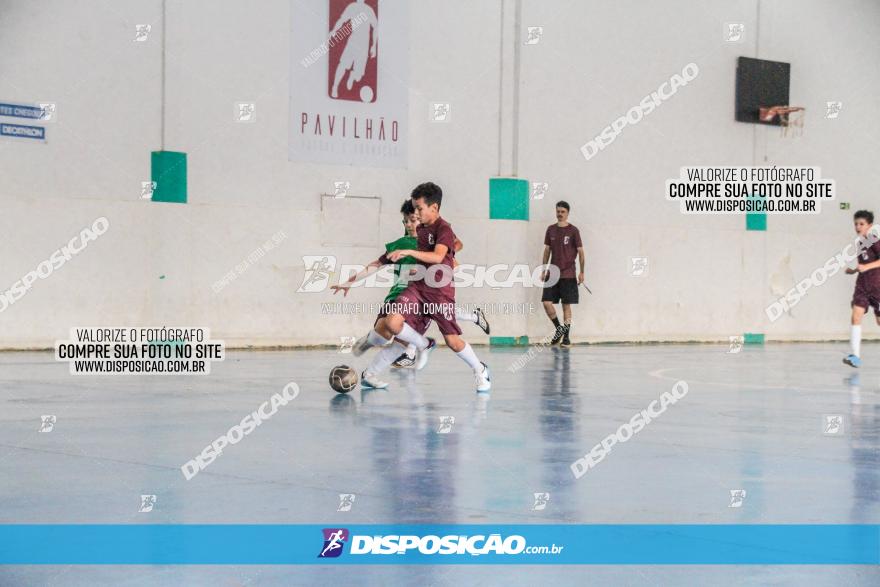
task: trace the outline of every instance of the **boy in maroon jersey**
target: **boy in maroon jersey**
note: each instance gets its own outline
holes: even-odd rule
[[[436,347],[435,341],[420,334],[426,320],[434,319],[448,347],[470,366],[474,373],[478,392],[486,392],[491,388],[489,368],[478,359],[471,346],[460,338],[461,331],[455,318],[455,293],[452,277],[455,236],[449,223],[440,217],[439,211],[442,201],[442,189],[433,182],[418,185],[413,191],[411,198],[421,223],[417,228],[418,250],[396,250],[388,253],[388,259],[394,262],[406,256],[412,256],[428,269],[426,277],[411,283],[396,299],[397,310],[378,322],[373,330],[357,341],[352,350],[357,357],[373,346],[383,346],[395,337],[414,345],[418,348],[417,369],[423,368],[431,351]]]
[[[395,250],[410,250],[418,248],[417,231],[419,220],[411,199],[407,198],[401,207],[402,221],[405,228],[405,236],[385,245],[386,252],[347,281],[338,285],[330,286],[334,293],[342,292],[344,297],[354,284],[381,267],[390,264],[395,264],[395,282],[385,299],[375,323],[383,319],[399,294],[403,292],[410,283],[410,269],[416,265],[417,261],[411,257],[406,257],[394,263],[388,259],[388,254]],[[406,344],[399,340],[384,347],[374,358],[361,375],[361,385],[366,388],[381,389],[388,387],[387,383],[378,378],[377,374],[387,369],[389,363],[396,368],[413,368],[416,364],[417,347],[413,344]],[[456,307],[456,320],[472,322],[488,334],[490,329],[489,324],[480,308],[470,312],[460,310]],[[415,330],[423,336],[430,324],[430,320],[426,320]],[[453,254],[461,250],[464,245],[455,237],[453,247]]]
[[[873,308],[879,325],[880,323],[880,242],[877,242],[877,228],[873,226],[874,217],[872,212],[865,210],[859,210],[854,215],[854,227],[860,241],[860,252],[856,269],[847,268],[846,273],[850,274],[859,273],[857,279],[851,304],[852,309],[850,342],[851,346],[851,352],[842,362],[856,368],[861,366],[860,352],[861,334],[861,322],[869,307]]]
[[[570,346],[571,304],[577,304],[579,300],[578,285],[584,282],[585,256],[579,230],[568,222],[570,207],[564,200],[556,203],[556,213],[557,223],[550,225],[546,230],[544,244],[543,265],[550,263],[559,268],[560,277],[557,283],[544,287],[542,301],[546,314],[557,329],[550,344],[558,344],[561,338],[563,348]],[[562,301],[564,326],[560,325],[554,305]],[[575,266],[574,261],[577,256],[581,272],[575,276]],[[545,283],[549,277],[549,271],[545,271],[543,277]]]

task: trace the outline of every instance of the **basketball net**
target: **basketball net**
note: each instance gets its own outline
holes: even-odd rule
[[[794,106],[774,106],[770,107],[760,107],[759,112],[760,120],[764,122],[772,122],[777,116],[781,124],[781,137],[798,137],[802,135],[805,115],[805,108]]]

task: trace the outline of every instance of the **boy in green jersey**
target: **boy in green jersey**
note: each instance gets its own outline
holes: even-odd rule
[[[408,285],[407,277],[409,269],[405,266],[418,264],[413,257],[406,257],[394,263],[387,258],[387,254],[395,250],[413,249],[417,247],[416,230],[418,222],[414,209],[410,200],[406,200],[400,210],[403,217],[402,222],[405,228],[405,235],[400,238],[385,245],[386,252],[377,259],[369,264],[361,271],[341,285],[331,286],[335,293],[342,291],[343,295],[347,295],[348,291],[353,284],[385,265],[394,264],[394,273],[395,279],[394,284],[385,299],[384,304],[392,303],[396,298]]]

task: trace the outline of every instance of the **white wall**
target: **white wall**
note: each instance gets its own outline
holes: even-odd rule
[[[444,186],[443,212],[467,246],[460,260],[475,263],[539,261],[544,228],[553,221],[553,203],[562,197],[572,204],[572,219],[586,240],[591,296],[575,312],[575,340],[718,340],[746,332],[763,332],[775,339],[841,338],[846,334],[852,279],[841,275],[809,294],[789,315],[770,325],[763,309],[774,297],[772,287],[789,287],[836,252],[850,235],[852,210],[875,207],[880,120],[871,109],[880,90],[878,75],[880,5],[873,1],[754,1],[578,2],[524,0],[520,25],[545,27],[541,43],[520,47],[518,176],[552,184],[548,198],[532,202],[531,222],[488,221],[488,178],[499,173],[499,104],[503,105],[502,174],[511,169],[512,105],[515,1],[421,1],[410,4],[409,169],[395,170],[288,163],[289,7],[287,0],[248,3],[167,0],[166,149],[188,153],[189,203],[185,206],[140,201],[140,182],[150,178],[149,153],[161,145],[161,1],[81,2],[2,0],[0,4],[0,101],[57,102],[58,121],[50,125],[47,145],[0,140],[0,225],[6,238],[0,271],[0,288],[6,289],[100,215],[111,220],[111,230],[0,315],[0,348],[45,347],[77,325],[207,326],[229,344],[328,344],[368,328],[373,316],[321,316],[321,302],[334,301],[329,295],[295,293],[303,276],[302,255],[333,253],[343,262],[365,262],[377,256],[376,247],[322,247],[320,197],[337,180],[351,180],[354,194],[381,197],[380,233],[390,240],[399,233],[397,207],[415,184],[430,179]],[[686,165],[749,165],[819,165],[853,209],[827,207],[819,217],[770,217],[768,232],[747,232],[738,216],[686,217],[662,197],[664,181]],[[738,55],[792,62],[792,101],[808,107],[805,135],[798,139],[780,139],[777,130],[733,121],[735,66]],[[588,162],[578,148],[691,60],[699,65],[700,76]],[[210,286],[280,229],[289,238],[217,295]],[[528,320],[513,317],[495,319],[493,335],[542,337],[550,329],[540,312]],[[459,302],[533,301],[539,309],[539,291],[460,290]],[[254,124],[233,123],[233,104],[255,100],[258,114]],[[451,124],[429,122],[428,102],[451,102]],[[721,32],[725,21],[746,24],[745,43],[724,43]],[[626,263],[634,254],[650,257],[647,277],[629,277]],[[838,119],[823,119],[825,101],[840,100],[845,105]],[[347,301],[377,302],[383,293],[354,290]],[[153,25],[148,43],[131,42],[138,23]]]

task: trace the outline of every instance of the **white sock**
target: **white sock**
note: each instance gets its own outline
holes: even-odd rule
[[[475,323],[477,322],[477,317],[475,312],[465,312],[456,307],[455,312],[455,316],[457,321],[465,321]]]
[[[372,375],[377,375],[385,371],[404,351],[404,347],[398,343],[394,342],[384,348],[378,353],[374,357],[367,367],[365,373]]]
[[[410,358],[414,358],[417,350],[417,347],[413,344],[409,344],[406,349],[406,353]]]
[[[417,349],[425,349],[429,344],[428,339],[414,330],[410,325],[404,324],[401,332],[396,335],[398,338],[410,344],[415,345]]]
[[[367,336],[367,340],[371,345],[376,346],[382,346],[386,345],[389,341],[383,337],[378,333],[374,330],[371,330]]]
[[[861,325],[852,325],[851,330],[850,342],[851,346],[851,353],[857,357],[860,357],[861,329]]]
[[[481,372],[483,368],[478,358],[470,345],[466,343],[464,348],[459,352],[455,353],[464,361],[476,372]]]

